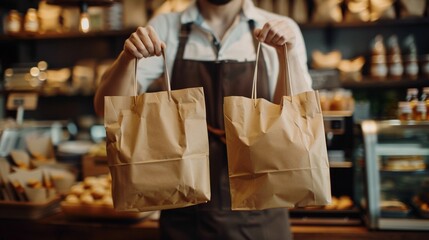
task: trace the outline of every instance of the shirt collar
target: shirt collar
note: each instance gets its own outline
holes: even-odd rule
[[[241,15],[242,20],[253,20],[257,23],[261,24],[264,20],[263,16],[260,13],[257,9],[252,0],[243,0],[243,3]],[[186,9],[184,11],[181,15],[181,19],[180,19],[182,24],[191,23],[191,22],[200,25],[203,23],[203,19],[198,9],[197,5],[196,0],[194,2],[190,4],[190,6]]]

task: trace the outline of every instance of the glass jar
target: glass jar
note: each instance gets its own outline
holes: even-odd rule
[[[389,75],[392,79],[399,80],[401,79],[404,72],[404,68],[402,62],[401,56],[399,54],[395,54],[393,55],[389,55],[389,59],[388,68]]]
[[[335,89],[333,92],[333,96],[330,105],[330,110],[333,111],[342,111],[346,110],[347,106],[347,101],[345,100],[344,91],[343,89]]]
[[[371,63],[370,72],[371,77],[378,80],[384,80],[386,77],[388,73],[388,67],[387,69],[386,59],[385,55],[373,55],[371,59]]]
[[[404,57],[404,73],[406,77],[412,80],[416,80],[418,77],[419,69],[417,57],[416,55],[408,55]]]
[[[6,19],[5,25],[5,29],[6,33],[19,33],[21,30],[21,17],[20,13],[16,10],[11,10],[7,16]]]
[[[427,55],[423,55],[421,59],[421,70],[422,76],[428,79],[429,79],[429,54],[425,54]]]
[[[423,121],[427,120],[427,112],[426,103],[422,101],[417,102],[416,111],[414,118],[414,120],[419,121]]]
[[[344,99],[346,103],[346,108],[343,110],[349,111],[353,111],[355,106],[355,102],[353,96],[353,94],[351,90],[344,90]]]
[[[25,16],[24,26],[24,30],[27,32],[29,32],[33,33],[38,32],[39,28],[39,22],[37,12],[37,10],[33,8],[29,8]]]
[[[411,88],[407,89],[406,101],[409,102],[410,107],[412,112],[412,117],[413,119],[416,114],[416,111],[417,105],[419,101],[418,96],[418,89],[416,88]]]
[[[385,55],[386,53],[386,48],[384,42],[383,36],[382,35],[378,35],[373,39],[371,49],[372,55]]]
[[[411,102],[402,102],[402,101],[398,103],[398,119],[402,121],[408,121],[413,119],[412,116],[412,109],[410,103]]]
[[[320,90],[319,93],[321,107],[322,111],[329,111],[330,109],[330,105],[332,97],[332,96],[331,92],[324,90]]]
[[[398,37],[395,35],[391,35],[387,40],[388,51],[388,55],[401,55],[401,49],[399,45]]]
[[[421,101],[425,102],[426,107],[426,111],[429,112],[429,87],[424,87],[426,88],[423,88],[422,96],[421,97]]]

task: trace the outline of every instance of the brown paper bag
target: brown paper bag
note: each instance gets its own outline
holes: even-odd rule
[[[107,154],[109,167],[112,178],[112,194],[115,210],[148,211],[183,207],[210,201],[210,186],[208,154],[209,154],[204,95],[202,88],[191,88],[171,91],[169,83],[168,73],[166,72],[168,91],[145,93],[138,96],[105,96],[105,123],[107,143]]]
[[[273,208],[318,205],[327,205],[331,200],[329,167],[322,114],[318,92],[310,91],[295,95],[283,96],[281,105],[274,104],[264,99],[257,99],[255,88],[257,72],[256,67],[253,84],[252,98],[237,96],[224,97],[224,114],[229,172],[230,187],[233,210],[257,210]],[[290,78],[285,76],[285,85],[291,92],[292,88]]]

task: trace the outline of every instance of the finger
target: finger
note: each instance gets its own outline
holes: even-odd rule
[[[284,29],[280,30],[279,29],[279,34],[276,35],[271,41],[271,43],[272,45],[281,46],[285,44],[286,44],[287,41],[289,41],[288,36],[288,34],[286,30]]]
[[[148,35],[151,41],[154,48],[154,53],[158,56],[160,56],[162,52],[162,43],[159,38],[158,35],[155,30],[152,26],[148,26],[147,29]]]
[[[254,29],[254,37],[258,39],[259,39],[259,36],[262,29],[258,28]]]
[[[153,43],[150,37],[147,29],[145,28],[139,28],[139,31],[137,31],[138,37],[141,42],[142,42],[144,47],[148,53],[148,55],[147,57],[151,56],[155,54],[154,47]]]
[[[137,50],[139,53],[143,55],[143,57],[147,57],[151,56],[151,55],[146,47],[143,43],[141,39],[140,40],[140,36],[135,36],[137,37],[133,37],[129,38],[130,41],[134,46]]]
[[[272,40],[271,40],[273,44],[285,43],[287,41],[288,31],[288,26],[282,21],[278,21],[275,28],[277,33],[273,38]]]
[[[285,36],[281,39],[279,39],[278,43],[279,45],[283,45],[287,44],[288,46],[288,48],[292,48],[294,45],[296,40],[296,36],[295,33],[292,28],[289,27],[285,25],[284,27],[283,25],[283,30],[284,34],[282,35]]]
[[[267,35],[264,41],[265,42],[269,44],[273,42],[273,40],[279,38],[279,34],[274,30],[269,30],[271,31],[268,31]]]
[[[128,40],[130,41],[130,43],[134,45],[134,46],[137,50],[139,52],[142,54],[144,54],[146,50],[146,49],[143,44],[138,33],[139,30],[138,30],[132,34],[131,35]]]
[[[262,42],[265,42],[266,40],[266,38],[271,27],[270,23],[266,23],[261,30],[258,36],[258,40]]]
[[[265,40],[266,43],[270,43],[277,39],[281,36],[282,32],[281,26],[281,22],[277,21],[278,22],[270,22],[269,24],[265,24],[269,27],[266,39]]]
[[[139,32],[144,31],[143,28],[139,27],[133,34],[131,34],[130,38],[127,40],[129,40],[131,44],[133,44],[135,48],[136,48],[139,53],[145,56],[147,56],[147,51],[141,39]]]
[[[128,38],[125,42],[124,47],[124,51],[133,56],[134,57],[138,58],[142,58],[144,57],[135,46]]]
[[[281,35],[277,34],[275,34],[269,42],[270,44],[275,45],[279,45],[277,44],[279,40],[280,39],[283,37]]]
[[[166,45],[162,40],[161,42],[161,54],[165,54],[166,46]]]
[[[278,46],[282,46],[287,43],[287,39],[283,36],[280,36],[280,37],[274,40],[273,38],[273,44],[277,45]]]

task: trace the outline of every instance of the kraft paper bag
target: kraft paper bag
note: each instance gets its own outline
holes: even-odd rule
[[[171,91],[169,83],[168,73],[166,72],[168,91],[146,93],[136,96],[105,96],[105,124],[107,143],[107,154],[109,167],[112,178],[112,195],[115,209],[130,211],[149,211],[184,207],[206,202],[210,200],[209,152],[204,95],[202,88],[190,88]]]
[[[224,116],[228,159],[230,190],[233,210],[258,210],[283,207],[287,208],[330,204],[331,199],[329,166],[322,114],[319,98],[317,91],[309,91],[294,95],[282,97],[282,103],[278,105],[263,99],[258,99],[256,95],[257,67],[256,67],[253,83],[252,98],[237,96],[224,97]],[[290,77],[284,76],[285,85],[292,92]],[[303,78],[295,81],[305,81]],[[259,49],[256,57],[259,58]],[[288,67],[285,72],[289,73]]]

